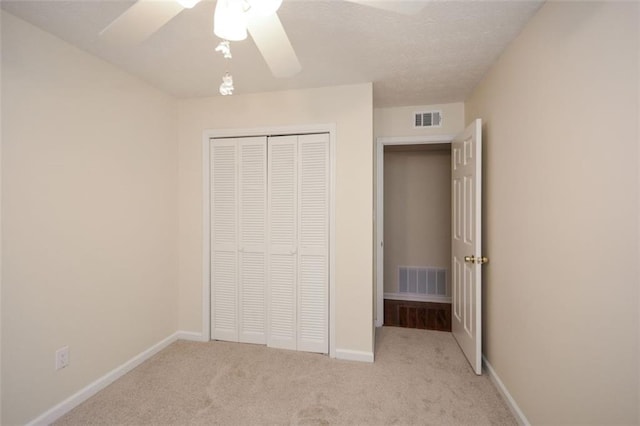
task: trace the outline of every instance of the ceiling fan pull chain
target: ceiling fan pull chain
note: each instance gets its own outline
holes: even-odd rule
[[[234,89],[232,76],[227,72],[222,78],[223,82],[220,86],[219,90],[221,95],[225,96],[234,94],[233,93]]]
[[[224,96],[232,95],[234,90],[233,82],[233,78],[228,71],[222,76],[222,83],[219,88],[219,93]],[[222,40],[215,49],[216,52],[220,52],[226,60],[231,59],[232,57],[230,46],[230,42],[227,40]]]
[[[230,46],[230,42],[227,40],[222,40],[215,49],[216,53],[217,52],[223,53],[222,54],[225,59],[231,59],[232,57]]]

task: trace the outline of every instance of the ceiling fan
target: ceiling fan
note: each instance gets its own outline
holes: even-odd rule
[[[245,39],[248,31],[272,73],[276,77],[290,77],[301,71],[301,66],[282,24],[276,12],[283,0],[217,0],[214,16],[214,33],[223,40],[237,41]],[[130,45],[140,43],[153,34],[174,17],[186,8],[193,8],[201,0],[137,0],[134,4],[108,26],[100,33],[103,38],[112,42]],[[405,14],[413,14],[419,12],[425,5],[425,1],[385,0],[342,0],[385,10]]]

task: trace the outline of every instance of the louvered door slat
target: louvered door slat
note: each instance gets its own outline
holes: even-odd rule
[[[266,344],[266,201],[266,137],[238,138],[239,160],[239,233],[240,237],[239,258],[239,341],[247,343]]]
[[[299,166],[298,170],[299,180],[299,238],[298,301],[297,346],[298,350],[324,353],[328,353],[328,246],[329,224],[329,141],[327,133],[318,135],[299,135],[298,149]]]
[[[268,332],[267,341],[268,346],[287,349],[296,349],[296,280],[297,264],[296,260],[297,226],[297,136],[284,136],[269,138],[268,143],[268,239],[269,243],[268,258],[268,321],[267,328]]]
[[[237,150],[235,140],[213,140],[210,147],[211,183],[210,206],[211,218],[211,297],[212,301],[211,324],[211,337],[215,339],[233,341],[238,341],[238,329],[237,312],[238,298],[237,293],[238,279],[237,272],[238,268],[237,249],[238,238],[237,185]]]

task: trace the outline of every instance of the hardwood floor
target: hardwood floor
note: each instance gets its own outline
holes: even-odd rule
[[[451,331],[451,304],[426,302],[404,301],[384,299],[384,326],[395,326],[409,328],[425,329],[443,331]]]

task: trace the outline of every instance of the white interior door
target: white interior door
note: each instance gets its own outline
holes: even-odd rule
[[[481,266],[486,260],[481,253],[481,176],[482,172],[481,163],[482,152],[481,129],[481,120],[477,119],[463,132],[452,141],[452,265],[453,273],[452,318],[452,330],[453,334],[476,374],[481,374],[481,343],[482,339],[481,308]]]
[[[238,138],[238,149],[239,163],[238,167],[239,235],[238,271],[239,283],[238,289],[239,309],[239,341],[245,343],[266,344],[266,230],[267,176],[266,137]]]
[[[268,332],[267,345],[271,347],[296,350],[297,300],[297,238],[297,215],[298,211],[297,170],[297,136],[281,136],[279,137],[270,137],[268,141],[268,230],[269,234],[268,267],[268,301],[269,311],[267,328]]]
[[[274,347],[313,352],[327,353],[329,348],[329,232],[330,162],[328,133],[274,137],[216,138],[210,142],[211,284],[211,339],[270,345]]]
[[[298,194],[298,227],[299,231],[298,250],[298,299],[297,350],[322,353],[328,353],[328,311],[329,301],[328,282],[329,266],[328,262],[329,232],[329,138],[328,134],[299,135],[298,146]]]
[[[268,346],[302,351],[328,353],[329,260],[329,134],[313,134],[308,135],[270,137],[268,141],[268,239],[269,243],[268,258]]]
[[[266,218],[266,137],[214,139],[210,145],[211,183],[210,209],[211,217],[211,339],[250,343],[266,343]]]
[[[238,291],[238,218],[237,145],[235,140],[231,139],[212,140],[210,149],[211,179],[210,211],[211,219],[211,339],[238,341]]]

